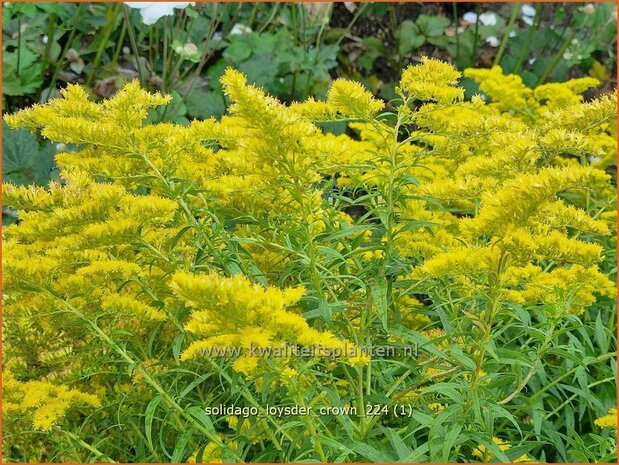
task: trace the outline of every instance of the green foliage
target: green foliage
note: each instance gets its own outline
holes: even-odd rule
[[[610,69],[614,69],[616,61],[616,54],[611,45],[616,38],[617,30],[613,15],[617,8],[612,3],[602,3],[581,4],[577,7],[571,8],[569,12],[564,8],[559,8],[554,14],[550,27],[541,27],[541,14],[548,14],[549,5],[539,4],[533,27],[516,28],[514,36],[508,41],[505,54],[500,63],[508,72],[521,74],[524,80],[530,87],[545,81],[559,81],[567,79],[570,69],[577,67],[581,72],[590,74],[603,80],[608,80]],[[599,61],[603,57],[604,65]]]
[[[40,143],[36,135],[24,129],[11,129],[3,121],[2,134],[2,177],[4,182],[9,182],[20,185],[27,185],[34,184],[43,186],[48,184],[52,177],[55,166],[54,157],[56,150],[55,145],[48,141]]]
[[[401,56],[419,48],[427,42],[431,44],[445,47],[447,39],[444,35],[445,28],[452,22],[448,18],[439,16],[432,16],[423,14],[418,17],[416,21],[408,20],[402,22],[396,36],[398,40],[398,50]]]
[[[329,71],[335,67],[338,48],[333,45],[328,45],[318,48],[314,46],[307,48],[300,44],[295,44],[295,38],[287,29],[281,29],[275,33],[261,33],[251,32],[247,34],[239,34],[231,36],[223,53],[225,63],[245,73],[251,81],[281,98],[289,101],[302,99],[310,95],[325,96],[330,79]]]

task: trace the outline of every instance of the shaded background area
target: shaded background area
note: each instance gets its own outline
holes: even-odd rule
[[[333,78],[344,77],[360,81],[385,101],[394,97],[394,89],[402,69],[425,55],[446,60],[460,68],[502,66],[505,72],[519,74],[528,86],[587,75],[598,78],[601,86],[588,92],[587,98],[616,88],[616,5],[612,3],[464,3],[446,2],[424,3],[228,3],[164,4],[143,8],[150,4],[98,3],[5,3],[3,10],[3,112],[11,112],[54,97],[70,82],[86,86],[97,100],[113,95],[128,79],[140,79],[144,87],[173,95],[173,103],[150,116],[150,120],[186,124],[193,118],[219,117],[227,106],[218,79],[228,65],[245,72],[250,80],[284,101],[303,100],[311,95],[323,98]],[[45,184],[55,177],[54,154],[67,147],[42,142],[29,133],[3,128],[3,178],[19,184]],[[466,79],[461,82],[469,96],[477,91],[476,84]],[[3,212],[3,221],[10,221],[10,212]]]

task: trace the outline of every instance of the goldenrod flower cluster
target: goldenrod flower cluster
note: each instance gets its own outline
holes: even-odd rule
[[[484,445],[480,445],[472,451],[472,455],[478,458],[483,462],[490,462],[494,458],[494,454]],[[498,447],[501,452],[504,452],[511,449],[512,445],[508,442],[496,437],[493,437],[492,440]],[[513,459],[513,463],[524,463],[531,462],[530,458],[525,454]]]
[[[260,348],[273,348],[285,342],[307,346],[318,346],[325,349],[336,349],[345,350],[345,342],[327,332],[322,332],[310,327],[303,317],[286,309],[297,303],[306,291],[303,287],[280,289],[253,284],[246,278],[239,275],[227,278],[216,274],[200,275],[177,273],[172,277],[171,286],[175,293],[194,309],[185,330],[204,338],[191,344],[181,355],[182,360],[197,358],[201,355],[211,356],[207,349],[218,347],[231,349],[237,347],[245,349],[244,353],[233,362],[233,368],[249,376],[254,374],[262,357],[254,353]],[[352,346],[345,353],[350,352],[354,356],[346,358],[353,363],[365,364],[369,360]],[[290,374],[290,369],[284,373]]]
[[[183,406],[226,397],[220,386],[234,385],[235,400],[247,402],[280,396],[281,404],[315,402],[359,404],[376,393],[383,373],[398,381],[387,389],[411,403],[453,415],[454,402],[430,387],[435,379],[453,376],[465,392],[477,388],[481,376],[490,400],[507,397],[507,382],[493,383],[498,374],[485,365],[484,347],[498,323],[512,309],[557,323],[570,314],[582,315],[599,299],[615,297],[615,287],[606,266],[616,234],[616,196],[609,173],[616,154],[616,97],[606,95],[585,103],[581,94],[596,82],[589,78],[527,88],[519,77],[503,74],[502,69],[466,70],[463,75],[479,81],[481,94],[465,102],[459,71],[440,61],[427,58],[405,70],[397,88],[400,104],[385,104],[354,81],[336,80],[323,103],[312,99],[287,106],[250,84],[240,72],[228,69],[220,81],[231,106],[225,117],[182,125],[143,123],[149,111],[171,100],[129,83],[112,99],[94,104],[80,86],[68,86],[59,98],[6,117],[9,126],[28,128],[51,140],[77,146],[76,152],[57,154],[60,180],[43,187],[3,185],[4,205],[18,210],[19,222],[6,228],[3,236],[4,384],[5,414],[31,415],[34,428],[49,431],[75,405],[96,409],[104,398],[101,418],[109,421],[119,408],[141,417],[151,396],[160,395],[178,416]],[[248,422],[228,418],[233,435],[219,422],[203,453],[204,461],[223,461],[224,442],[243,448],[246,442],[278,441],[278,447],[294,449],[298,443],[320,445],[319,435],[331,432],[321,421],[282,428],[266,420],[250,432]],[[428,342],[419,360],[377,360],[360,351],[333,359],[255,356],[251,349],[295,345],[352,350],[377,342]],[[337,136],[324,131],[319,123],[349,121],[349,132]],[[469,442],[467,450],[483,462],[496,459],[483,445]],[[218,374],[182,389],[180,377],[199,376],[201,370]],[[173,378],[182,395],[165,397],[161,381]],[[303,397],[322,385],[333,387],[328,399]],[[181,419],[201,430],[210,424],[187,413]],[[231,360],[221,360],[214,349],[241,349]],[[345,424],[350,431],[370,433],[365,426]],[[495,437],[494,443],[504,452],[512,445]],[[193,445],[187,454],[205,445],[185,437]],[[608,416],[596,422],[609,427]]]
[[[4,416],[10,418],[29,418],[34,429],[45,431],[49,431],[67,414],[68,410],[75,406],[99,407],[102,401],[96,395],[69,388],[63,385],[56,385],[43,381],[36,381],[20,382],[8,371],[4,371],[3,376],[3,394],[2,411]]]
[[[595,420],[595,424],[600,427],[603,428],[617,429],[617,408],[611,408],[608,413],[608,415],[603,416]]]

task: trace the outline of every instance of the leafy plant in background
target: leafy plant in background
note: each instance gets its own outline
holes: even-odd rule
[[[615,43],[616,31],[616,5],[609,3],[549,4],[551,3],[478,5],[471,11],[469,5],[454,3],[442,3],[437,9],[436,4],[425,4],[415,7],[410,4],[395,4],[377,5],[365,9],[361,17],[361,30],[373,22],[382,25],[372,37],[350,35],[356,41],[351,44],[344,41],[343,48],[351,48],[340,67],[349,76],[362,80],[376,93],[388,100],[394,97],[394,72],[421,54],[436,56],[451,60],[461,69],[472,66],[490,67],[498,64],[509,72],[521,75],[529,87],[548,81],[561,81],[573,76],[590,74],[606,84],[611,80],[616,61]],[[470,96],[477,90],[472,81],[465,80],[463,84]],[[394,71],[386,75],[374,64],[377,58],[383,67]],[[381,83],[375,78],[379,74]]]
[[[12,129],[3,122],[2,129],[2,181],[18,185],[35,185],[44,186],[57,177],[57,171],[55,166],[54,157],[57,151],[56,145],[48,141],[42,141],[34,134],[24,129]],[[3,206],[3,225],[11,224],[15,218],[15,212]]]
[[[444,48],[447,44],[447,37],[445,34],[445,29],[451,22],[448,18],[440,16],[433,16],[422,14],[414,21],[410,20],[406,20],[401,23],[396,34],[398,41],[398,53],[403,56],[423,46],[426,42]]]
[[[421,53],[450,57],[458,67],[501,65],[506,71],[521,74],[530,87],[546,80],[564,80],[574,66],[605,81],[614,67],[615,6],[608,3],[563,5],[500,5],[487,10],[466,11],[457,4],[346,4],[351,11],[349,19],[339,19],[345,8],[337,4],[188,4],[170,4],[40,3],[36,4],[10,3],[3,9],[4,108],[9,111],[57,95],[57,88],[68,82],[83,83],[100,97],[110,97],[127,79],[140,78],[143,85],[166,92],[174,97],[174,104],[151,118],[187,124],[190,118],[224,114],[226,104],[221,95],[218,79],[226,65],[234,66],[246,73],[249,79],[285,101],[301,100],[311,95],[323,97],[331,77],[337,75],[359,79],[387,100],[393,98],[397,72]],[[379,33],[365,32],[371,22],[381,24]],[[145,12],[165,9],[166,15]],[[464,81],[465,87],[476,90],[472,82]],[[259,66],[266,60],[273,66]]]
[[[56,152],[56,146],[49,141],[41,145],[35,134],[23,129],[11,129],[3,122],[2,133],[2,175],[4,181],[19,185],[27,185],[31,184],[42,185],[47,185],[51,179],[54,166],[54,156]]]
[[[506,41],[505,55],[500,57],[499,64],[509,72],[520,74],[530,87],[548,81],[560,81],[566,79],[571,69],[576,65],[581,72],[594,76],[606,83],[610,77],[610,70],[615,68],[616,58],[616,4],[602,2],[585,4],[562,6],[555,12],[547,27],[542,27],[542,16],[554,13],[548,11],[552,6],[544,3],[536,4],[535,15],[531,17],[531,25],[524,24],[524,27],[513,27],[513,36]],[[516,15],[519,11],[514,7]]]

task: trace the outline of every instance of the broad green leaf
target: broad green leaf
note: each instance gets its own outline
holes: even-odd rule
[[[32,184],[45,185],[50,181],[54,165],[55,146],[49,142],[40,150],[37,136],[26,129],[12,129],[3,122],[2,153],[2,175],[3,181],[21,185],[28,185]]]
[[[406,20],[401,23],[396,35],[398,42],[398,50],[400,55],[403,55],[412,51],[422,46],[425,42],[425,38],[417,24],[410,20]]]
[[[421,33],[427,37],[437,37],[443,34],[445,28],[449,25],[451,21],[446,17],[440,16],[421,14],[417,20],[417,25]]]

